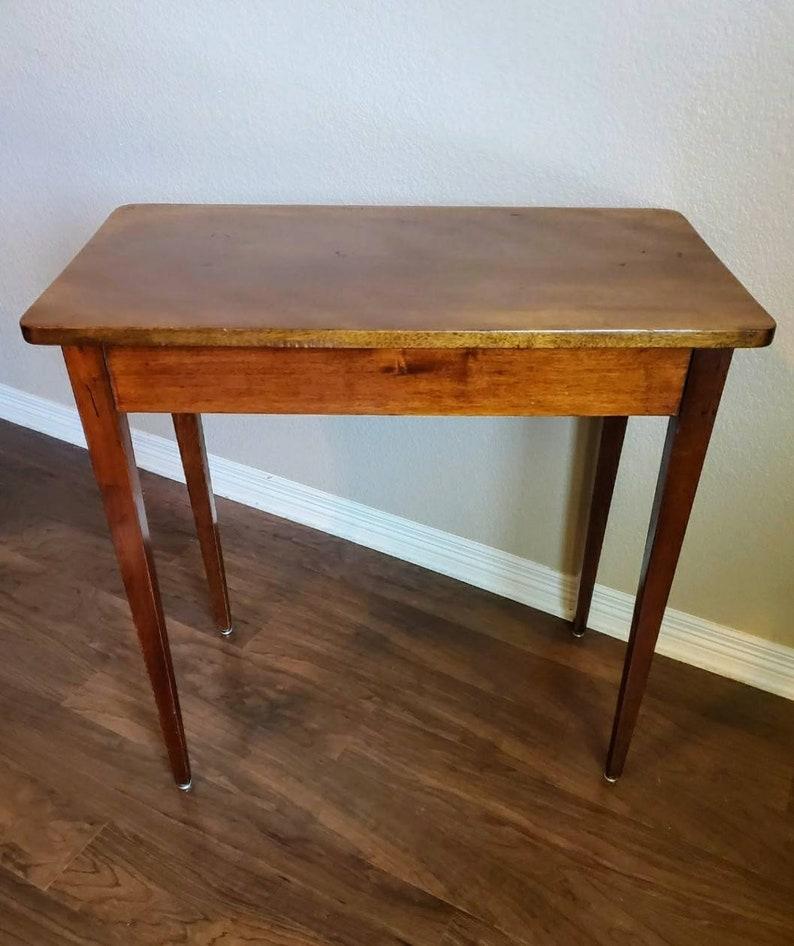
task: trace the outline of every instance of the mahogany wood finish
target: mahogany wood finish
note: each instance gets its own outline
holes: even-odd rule
[[[724,266],[682,215],[668,210],[552,208],[131,205],[119,208],[23,318],[22,329],[28,341],[47,344],[73,344],[352,348],[681,347],[752,347],[770,343],[775,323]]]
[[[63,353],[86,438],[96,479],[102,495],[107,519],[148,673],[159,712],[160,722],[175,780],[181,788],[188,788],[192,779],[176,684],[139,481],[126,416],[116,411],[102,351],[95,346],[82,347],[65,347]]]
[[[606,777],[614,781],[622,774],[630,740],[635,726],[652,659],[712,430],[732,355],[730,350],[718,351],[699,351],[694,354],[679,414],[670,419],[653,507],[628,646],[606,767]]]
[[[794,927],[794,702],[657,655],[632,748],[632,775],[611,786],[596,776],[626,645],[596,632],[572,647],[567,622],[416,566],[221,498],[217,502],[235,588],[235,635],[227,640],[208,629],[202,600],[191,591],[204,577],[190,512],[179,483],[141,472],[191,749],[199,770],[189,795],[164,789],[156,715],[129,623],[128,610],[85,450],[0,421],[0,942],[5,946],[277,946],[792,946]]]
[[[775,324],[678,213],[660,210],[132,205],[119,208],[22,318],[22,332],[31,342],[67,345],[64,349],[178,783],[189,782],[188,761],[165,628],[125,418],[130,410],[174,413],[218,626],[229,621],[228,599],[199,418],[200,412],[486,415],[570,415],[606,417],[574,630],[585,626],[627,414],[659,414],[672,416],[607,765],[610,780],[622,771],[732,349],[769,344]]]
[[[615,483],[628,419],[627,417],[605,417],[602,426],[591,501],[588,526],[583,554],[576,609],[572,627],[574,636],[581,637],[585,632]]]
[[[201,419],[199,415],[174,413],[173,421],[183,466],[209,588],[211,609],[216,628],[227,637],[232,631],[232,620],[219,532]]]
[[[442,415],[664,415],[676,412],[690,357],[687,349],[467,350],[276,349],[270,348],[109,348],[106,355],[119,410],[152,412],[171,410],[205,413],[241,412],[248,413]]]

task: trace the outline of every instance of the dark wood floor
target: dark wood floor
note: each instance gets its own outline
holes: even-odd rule
[[[564,622],[378,554],[226,501],[218,502],[238,633],[227,642],[212,632],[187,499],[182,486],[148,475],[144,482],[195,773],[193,792],[184,795],[172,785],[112,552],[85,452],[0,423],[0,944],[68,943],[344,946],[515,946],[519,944],[791,944],[794,940],[794,704],[658,657],[624,779],[610,786],[600,778],[623,646],[595,633],[573,641]]]

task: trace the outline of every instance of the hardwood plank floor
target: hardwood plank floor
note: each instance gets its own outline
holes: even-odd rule
[[[658,657],[625,776],[614,786],[600,778],[624,645],[595,633],[575,641],[564,622],[410,565],[230,502],[217,501],[237,634],[226,641],[214,632],[185,488],[148,474],[143,479],[195,775],[195,790],[186,796],[171,785],[152,701],[85,452],[0,421],[0,945],[74,943],[305,946],[576,946],[580,944],[791,944],[794,934],[794,703]]]

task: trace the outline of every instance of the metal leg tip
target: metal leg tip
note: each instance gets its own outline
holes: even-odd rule
[[[185,783],[177,783],[178,787],[181,791],[187,792],[191,790],[192,784],[192,778]]]
[[[613,777],[608,774],[604,772],[603,776],[606,781],[612,784],[616,783],[617,782],[619,777],[615,776]]]
[[[572,630],[572,635],[576,638],[580,638],[584,636],[586,628],[579,629],[574,627]]]
[[[228,628],[221,630],[221,632],[222,636],[226,637],[230,636],[233,632],[234,629],[232,624]]]

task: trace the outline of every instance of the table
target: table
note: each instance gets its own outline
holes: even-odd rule
[[[20,321],[28,342],[62,346],[156,704],[174,778],[181,789],[190,788],[191,772],[168,639],[127,419],[128,412],[172,412],[208,581],[213,619],[221,633],[231,633],[231,614],[200,417],[205,412],[407,415],[566,415],[603,417],[573,633],[584,634],[628,415],[666,415],[669,421],[605,771],[611,782],[622,773],[733,348],[769,345],[776,325],[678,212],[640,209],[163,205],[120,206]]]

